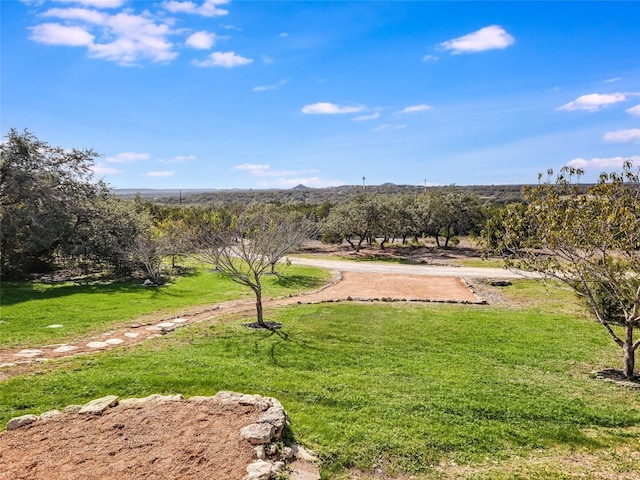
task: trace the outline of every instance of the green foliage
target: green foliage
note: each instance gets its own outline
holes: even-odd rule
[[[26,130],[21,134],[12,128],[0,148],[0,271],[3,277],[19,277],[50,270],[57,266],[91,268],[108,266],[122,272],[130,271],[132,267],[125,251],[137,236],[147,232],[150,222],[144,211],[131,204],[113,197],[103,182],[93,182],[91,168],[98,154],[92,150],[67,149],[50,146]]]
[[[273,396],[281,400],[290,415],[295,439],[314,449],[323,461],[323,478],[345,478],[347,470],[355,467],[368,472],[381,465],[389,476],[429,475],[441,463],[455,462],[460,465],[497,462],[513,456],[526,456],[555,448],[584,449],[595,453],[630,441],[628,437],[640,423],[640,399],[622,388],[588,378],[588,371],[607,362],[610,351],[597,326],[573,315],[572,297],[545,291],[539,282],[517,282],[503,292],[520,296],[527,302],[511,309],[470,306],[438,305],[431,306],[331,304],[297,306],[274,311],[271,319],[284,323],[282,331],[250,331],[240,325],[247,320],[186,327],[172,334],[133,348],[121,348],[108,353],[56,362],[36,374],[0,383],[0,423],[18,415],[41,412],[115,393],[122,398],[152,394],[212,395],[223,389]],[[565,333],[579,328],[582,334],[567,344]],[[605,430],[611,433],[606,442],[595,433]]]
[[[509,266],[538,273],[561,281],[571,288],[589,304],[595,316],[616,344],[622,348],[624,357],[624,374],[629,378],[634,377],[635,352],[640,345],[640,341],[633,339],[633,331],[640,321],[640,201],[639,175],[631,163],[626,162],[621,173],[602,174],[598,183],[585,189],[579,183],[580,170],[565,168],[553,179],[553,172],[549,171],[547,180],[534,187],[528,187],[523,190],[526,202],[525,206],[509,205],[493,225],[501,234],[491,233],[485,236],[495,252],[504,256]],[[618,335],[610,326],[611,321],[619,321],[620,313],[625,327],[624,335]]]

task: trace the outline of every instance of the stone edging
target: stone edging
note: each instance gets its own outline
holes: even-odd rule
[[[89,402],[83,405],[69,405],[64,409],[64,413],[73,414],[87,414],[100,415],[108,409],[119,406],[130,407],[147,403],[178,402],[202,403],[214,398],[223,405],[235,404],[254,407],[263,413],[255,423],[243,427],[239,433],[241,439],[248,442],[255,447],[256,460],[247,466],[247,475],[241,480],[270,480],[289,470],[293,479],[320,480],[319,470],[317,466],[318,459],[310,452],[298,445],[282,446],[280,441],[285,427],[289,425],[288,416],[280,402],[276,398],[222,391],[211,397],[195,396],[185,400],[182,395],[164,395],[155,394],[142,398],[130,398],[121,400],[115,395],[106,396]],[[7,430],[15,430],[40,421],[44,421],[63,414],[60,410],[50,410],[38,416],[31,414],[13,418],[7,423]],[[297,473],[295,467],[288,470],[288,464],[305,462],[304,473]],[[313,471],[312,475],[308,473],[309,469]]]

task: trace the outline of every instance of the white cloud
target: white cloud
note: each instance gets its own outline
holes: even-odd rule
[[[450,50],[454,54],[480,52],[495,49],[503,49],[515,43],[515,39],[501,27],[497,25],[492,25],[460,37],[444,42],[438,45],[446,50]]]
[[[176,173],[173,171],[152,171],[141,174],[141,176],[150,177],[167,177],[172,176]]]
[[[177,55],[173,50],[173,44],[168,40],[168,36],[175,33],[170,26],[172,20],[156,21],[150,18],[147,12],[141,15],[134,15],[125,10],[119,13],[111,14],[83,8],[52,8],[43,13],[44,16],[63,19],[72,22],[80,23],[80,25],[60,25],[56,23],[45,23],[32,27],[32,39],[41,43],[64,45],[86,46],[90,57],[103,59],[125,65],[130,65],[146,58],[154,62],[173,60]]]
[[[228,4],[229,0],[205,0],[198,6],[194,1],[180,1],[172,0],[163,3],[164,8],[173,13],[183,13],[194,14],[209,17],[227,15],[229,10],[218,8],[218,5]]]
[[[626,110],[627,113],[632,116],[636,117],[640,117],[640,104],[639,104],[637,105],[636,105],[627,109]]]
[[[368,115],[361,115],[353,118],[352,120],[355,121],[363,121],[372,120],[376,119],[380,117],[380,113],[379,112],[375,112],[375,113]]]
[[[107,167],[99,163],[92,166],[91,169],[94,173],[95,174],[101,174],[105,175],[112,174],[119,174],[124,172],[122,170],[114,169],[116,168]]]
[[[60,3],[73,3],[92,7],[108,9],[109,8],[117,8],[122,6],[125,2],[125,0],[54,0]]]
[[[418,104],[420,105],[409,106],[405,108],[401,111],[398,113],[413,113],[430,110],[432,107],[428,105],[424,104]]]
[[[434,62],[438,60],[439,58],[438,56],[430,54],[428,54],[424,56],[422,60],[425,62]]]
[[[278,35],[281,38],[285,38],[289,36],[289,33],[285,32],[283,32]]]
[[[216,34],[204,31],[199,31],[189,36],[186,41],[186,45],[192,48],[199,49],[210,49],[214,44],[216,40]]]
[[[280,81],[270,85],[266,85],[253,87],[252,91],[258,92],[275,90],[280,88],[289,82],[288,81],[287,79],[282,79]]]
[[[84,28],[77,26],[66,26],[55,23],[44,23],[30,28],[32,33],[30,38],[40,43],[52,45],[81,46],[88,46],[92,44],[95,37],[88,32]]]
[[[627,142],[640,141],[640,129],[636,128],[632,129],[623,129],[610,132],[606,132],[604,135],[604,140],[611,142]]]
[[[204,61],[194,61],[194,65],[201,67],[208,67],[217,66],[227,68],[231,68],[246,65],[252,63],[253,59],[248,58],[237,55],[233,52],[212,52]]]
[[[129,163],[148,160],[150,159],[150,155],[147,153],[123,152],[114,156],[106,158],[108,162],[115,163]]]
[[[366,108],[363,106],[340,106],[332,103],[324,102],[318,102],[320,103],[311,104],[304,106],[301,111],[306,114],[343,114],[356,113],[364,110]]]
[[[377,127],[372,131],[376,132],[389,131],[404,129],[408,126],[405,124],[382,124]]]
[[[635,155],[637,156],[625,157],[595,158],[589,160],[578,158],[574,159],[567,163],[567,166],[579,168],[586,170],[607,168],[605,169],[617,168],[621,168],[626,161],[630,161],[635,164],[640,163],[640,155]]]
[[[234,167],[234,170],[247,171],[251,172],[260,171],[265,171],[271,169],[270,165],[266,164],[242,164]]]
[[[600,110],[600,109],[609,105],[624,101],[627,99],[627,95],[623,93],[601,94],[594,93],[592,94],[582,95],[575,100],[559,107],[555,110],[564,111],[584,110],[594,112]]]
[[[623,78],[619,77],[614,77],[616,78],[612,78],[604,80],[603,83],[613,83],[621,80]]]

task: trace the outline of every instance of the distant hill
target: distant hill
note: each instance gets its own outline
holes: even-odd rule
[[[391,183],[386,183],[377,186],[347,185],[335,187],[319,188],[312,188],[301,184],[289,189],[152,189],[114,189],[114,193],[121,198],[133,198],[137,195],[158,204],[177,205],[217,204],[224,205],[238,203],[245,204],[253,202],[267,202],[271,201],[290,202],[301,202],[313,204],[320,204],[326,201],[333,203],[341,203],[353,194],[364,192],[391,195],[407,193],[418,194],[425,191],[451,188],[447,186],[432,186],[398,185]],[[521,192],[523,185],[486,185],[484,186],[455,186],[460,190],[475,193],[487,204],[503,204],[522,200]]]

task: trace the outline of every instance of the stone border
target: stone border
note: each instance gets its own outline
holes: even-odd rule
[[[263,413],[256,422],[242,428],[239,433],[240,438],[254,446],[257,459],[246,467],[247,475],[241,480],[272,480],[284,473],[290,473],[290,480],[320,480],[317,457],[299,445],[285,446],[281,440],[285,428],[290,425],[288,416],[281,403],[276,398],[222,391],[211,397],[196,396],[186,399],[180,394],[166,396],[155,394],[142,398],[131,398],[120,400],[115,394],[93,400],[83,405],[68,405],[63,413],[83,415],[102,415],[107,409],[119,407],[135,407],[146,403],[177,402],[203,403],[214,398],[223,405],[233,405],[252,406]],[[7,430],[16,430],[37,422],[45,421],[63,414],[60,410],[51,410],[38,415],[29,414],[10,419],[6,426]]]

